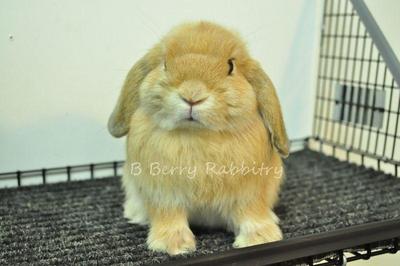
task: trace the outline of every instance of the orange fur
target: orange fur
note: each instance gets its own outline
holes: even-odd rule
[[[188,225],[186,213],[183,208],[171,208],[165,209],[148,205],[149,216],[151,221],[151,226],[147,243],[152,250],[159,251],[167,251],[169,254],[174,255],[187,252],[194,251],[196,246],[194,236]]]
[[[217,25],[206,22],[183,24],[174,29],[132,68],[128,75],[116,107],[109,121],[110,132],[115,136],[127,135],[127,160],[122,184],[126,193],[125,216],[138,223],[151,222],[148,243],[150,249],[176,254],[191,251],[195,248],[194,238],[188,226],[188,221],[213,226],[224,226],[236,233],[235,247],[239,247],[279,240],[282,236],[272,209],[277,199],[283,173],[275,170],[283,169],[280,156],[287,157],[289,148],[281,111],[274,87],[257,62],[250,57],[243,43],[237,35]],[[238,174],[209,172],[209,165],[224,166],[244,166],[257,169],[267,166],[271,171],[259,174],[252,172]],[[167,169],[190,167],[196,169],[195,175],[190,177],[188,172],[152,172],[154,163]],[[130,172],[128,166],[139,162],[141,171],[137,175]],[[228,60],[233,58],[234,65],[231,75]],[[189,108],[188,101],[199,103]],[[195,121],[188,120],[188,111]]]

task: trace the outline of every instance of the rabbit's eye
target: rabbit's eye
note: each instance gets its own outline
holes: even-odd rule
[[[234,58],[230,58],[228,61],[229,68],[228,75],[232,75],[234,68]]]

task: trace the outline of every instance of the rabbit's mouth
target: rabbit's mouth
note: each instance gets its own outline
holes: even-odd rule
[[[186,126],[190,127],[194,126],[195,127],[199,127],[197,126],[203,127],[205,126],[204,123],[203,123],[198,119],[192,116],[190,116],[184,119],[183,120],[184,124],[186,124]]]
[[[188,121],[198,122],[198,119],[194,118],[192,111],[192,107],[189,112],[189,116],[185,119]]]
[[[200,121],[196,119],[191,116],[187,118],[184,120],[191,123],[200,123]]]
[[[193,107],[191,105],[190,108],[187,113],[188,113],[186,117],[186,118],[183,119],[186,121],[191,122],[200,123],[198,115],[198,111],[194,111]]]

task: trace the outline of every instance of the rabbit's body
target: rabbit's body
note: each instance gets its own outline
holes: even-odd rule
[[[271,207],[277,195],[277,186],[280,182],[280,177],[276,170],[281,168],[281,161],[277,153],[267,154],[268,150],[259,147],[270,145],[267,140],[268,134],[260,118],[255,116],[253,123],[235,133],[203,132],[196,130],[186,131],[188,130],[170,131],[160,130],[156,124],[139,109],[132,118],[132,125],[130,135],[128,136],[127,169],[124,179],[133,179],[143,198],[159,206],[182,206],[190,213],[197,209],[215,209],[224,217],[228,217],[235,202],[240,201],[247,202],[258,191],[271,199],[264,202]],[[279,178],[269,178],[265,174],[255,175],[251,173],[244,175],[219,174],[218,167],[212,169],[210,162],[219,166],[227,166],[226,170],[231,165],[241,166],[243,164],[260,170],[262,164],[276,167],[269,174]],[[194,176],[189,176],[185,170],[180,174],[176,171],[172,174],[161,174],[159,170],[162,166],[166,169],[177,169],[178,165],[182,170],[186,166],[196,170]],[[137,162],[137,170],[133,169],[131,163]],[[148,162],[155,163],[152,171]],[[140,166],[141,174],[136,174]]]
[[[150,223],[148,244],[151,249],[176,254],[195,250],[195,239],[187,223],[224,227],[236,233],[235,247],[239,247],[279,240],[282,236],[272,209],[276,202],[283,173],[280,155],[287,155],[287,140],[278,100],[271,83],[266,75],[248,55],[243,45],[237,36],[211,22],[185,25],[171,32],[162,43],[151,50],[146,57],[137,63],[128,75],[119,103],[110,120],[110,131],[116,136],[125,135],[129,129],[127,141],[127,157],[123,178],[123,186],[126,196],[124,215],[135,223]]]

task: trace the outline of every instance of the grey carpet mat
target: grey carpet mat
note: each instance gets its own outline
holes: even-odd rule
[[[182,259],[148,251],[145,244],[147,227],[128,224],[122,216],[122,207],[123,195],[120,188],[120,178],[109,178],[48,185],[0,190],[0,265],[35,264],[45,265],[96,264],[104,265],[117,264],[144,265],[163,262],[173,259]],[[287,176],[276,211],[281,220],[281,227],[286,238],[324,232],[354,225],[400,217],[400,179],[372,170],[339,161],[333,158],[308,150],[303,150],[292,154],[286,161]],[[214,253],[230,249],[234,236],[221,230],[213,230],[194,228],[197,241],[197,251],[189,256]]]

